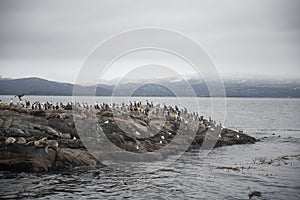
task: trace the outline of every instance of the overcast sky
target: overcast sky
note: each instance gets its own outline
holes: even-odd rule
[[[125,0],[115,1],[111,0],[103,1],[61,1],[24,1],[0,0],[0,62],[1,76],[13,78],[26,77],[38,77],[65,82],[74,82],[83,61],[92,49],[101,42],[113,35],[130,29],[144,27],[158,27],[176,30],[192,38],[204,47],[214,62],[221,75],[237,75],[250,76],[263,75],[271,77],[300,78],[300,0],[255,0],[243,1],[239,0],[199,1],[187,1],[137,0],[133,1]],[[114,78],[119,75],[115,73],[107,78]]]

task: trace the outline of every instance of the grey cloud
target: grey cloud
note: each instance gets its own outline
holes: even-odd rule
[[[24,76],[41,75],[37,73],[31,75],[29,70],[17,70],[20,63],[33,69],[38,69],[42,66],[54,66],[50,68],[44,68],[44,76],[54,79],[58,77],[52,69],[60,69],[63,73],[72,70],[78,70],[81,62],[96,45],[111,36],[125,30],[139,27],[150,26],[174,29],[190,36],[206,48],[222,73],[237,73],[241,71],[252,73],[261,72],[266,73],[270,72],[280,76],[284,72],[294,76],[299,65],[300,39],[300,24],[298,10],[300,2],[296,0],[236,1],[154,1],[73,1],[13,1],[0,1],[0,61],[1,75],[19,77]],[[68,77],[65,74],[64,79],[72,81],[75,77]]]

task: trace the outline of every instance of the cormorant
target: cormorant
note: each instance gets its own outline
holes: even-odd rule
[[[21,98],[26,94],[24,93],[23,93],[19,95],[15,95],[15,97],[18,97],[21,102],[23,100]]]

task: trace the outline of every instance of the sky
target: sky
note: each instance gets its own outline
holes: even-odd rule
[[[51,80],[74,83],[76,80],[84,61],[95,47],[112,36],[133,29],[147,27],[157,27],[177,31],[191,38],[203,47],[215,65],[218,72],[223,76],[236,76],[249,77],[262,76],[289,79],[300,79],[300,1],[296,0],[217,0],[204,1],[198,0],[181,1],[175,0],[170,1],[158,0],[120,0],[80,1],[76,0],[30,1],[0,0],[0,66],[2,78],[40,77]],[[125,66],[136,65],[152,67],[149,63],[142,59],[156,53],[143,52],[134,56],[128,55],[128,59],[120,59],[113,70],[108,70],[105,79],[114,79],[129,73]],[[154,64],[156,59],[173,60],[173,68],[179,73],[193,74],[179,61],[162,54],[157,57],[152,57]]]

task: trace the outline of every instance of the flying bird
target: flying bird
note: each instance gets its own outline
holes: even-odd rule
[[[18,97],[20,101],[23,99],[21,99],[25,94],[26,93],[21,93],[23,94],[17,95],[14,97]]]

